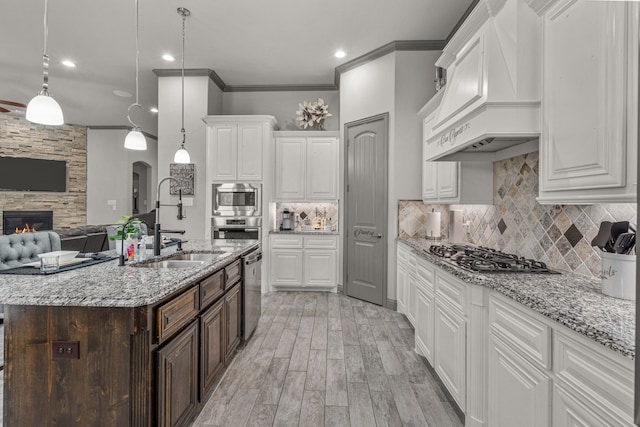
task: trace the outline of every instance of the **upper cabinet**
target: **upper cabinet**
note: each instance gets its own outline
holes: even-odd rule
[[[274,117],[269,116],[208,116],[203,119],[207,125],[207,182],[263,181],[263,154],[266,143],[271,137],[271,133],[276,125]]]
[[[275,201],[334,201],[338,199],[338,183],[339,179],[338,158],[338,150],[339,132],[293,131],[274,132],[275,140]]]
[[[540,203],[575,204],[636,202],[637,171],[638,107],[638,46],[639,4],[632,2],[607,2],[561,0],[553,2],[545,1],[533,2],[534,8],[538,2],[543,24],[543,66],[542,133],[540,143]]]

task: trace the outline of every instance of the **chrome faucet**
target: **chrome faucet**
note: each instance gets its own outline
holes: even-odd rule
[[[154,241],[153,246],[154,252],[154,256],[160,255],[161,241],[161,233],[171,233],[184,234],[186,230],[162,230],[159,222],[160,216],[160,189],[163,182],[170,180],[177,182],[180,187],[179,192],[178,212],[177,219],[181,221],[184,217],[182,210],[182,185],[179,179],[169,176],[161,179],[158,183],[157,187],[156,210],[156,215],[154,227]],[[180,244],[178,249],[181,249]]]

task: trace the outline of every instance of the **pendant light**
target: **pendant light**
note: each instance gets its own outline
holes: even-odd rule
[[[184,62],[185,40],[185,22],[187,17],[190,16],[190,11],[185,8],[181,7],[177,9],[178,14],[182,16],[182,71],[181,75],[182,83],[182,128],[181,126],[182,142],[179,148],[176,152],[174,158],[174,163],[184,163],[182,164],[190,163],[190,158],[189,154],[185,148],[186,134],[184,127]]]
[[[44,0],[44,39],[43,62],[43,83],[42,88],[34,98],[28,103],[25,118],[31,122],[44,125],[58,126],[64,124],[63,112],[60,106],[50,94],[48,88],[49,58],[47,54],[48,18],[48,0]]]
[[[137,150],[146,150],[147,146],[146,139],[142,133],[140,127],[133,122],[130,117],[130,112],[133,107],[143,108],[139,103],[139,86],[138,82],[139,78],[139,44],[138,35],[139,31],[138,16],[138,0],[135,0],[135,10],[136,32],[136,72],[135,85],[136,101],[128,107],[127,119],[133,128],[127,135],[124,142],[124,146],[126,149]]]

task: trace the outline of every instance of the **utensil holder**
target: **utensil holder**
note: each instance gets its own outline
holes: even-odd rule
[[[632,300],[636,300],[636,255],[628,255],[605,252],[601,253],[602,261],[601,277],[603,294],[614,297],[623,299]]]

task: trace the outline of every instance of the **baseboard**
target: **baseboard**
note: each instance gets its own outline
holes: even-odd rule
[[[343,289],[343,285],[338,284],[337,287],[337,293],[342,294],[344,293]]]
[[[394,311],[397,311],[397,301],[395,300],[389,299],[387,298],[384,307]]]

